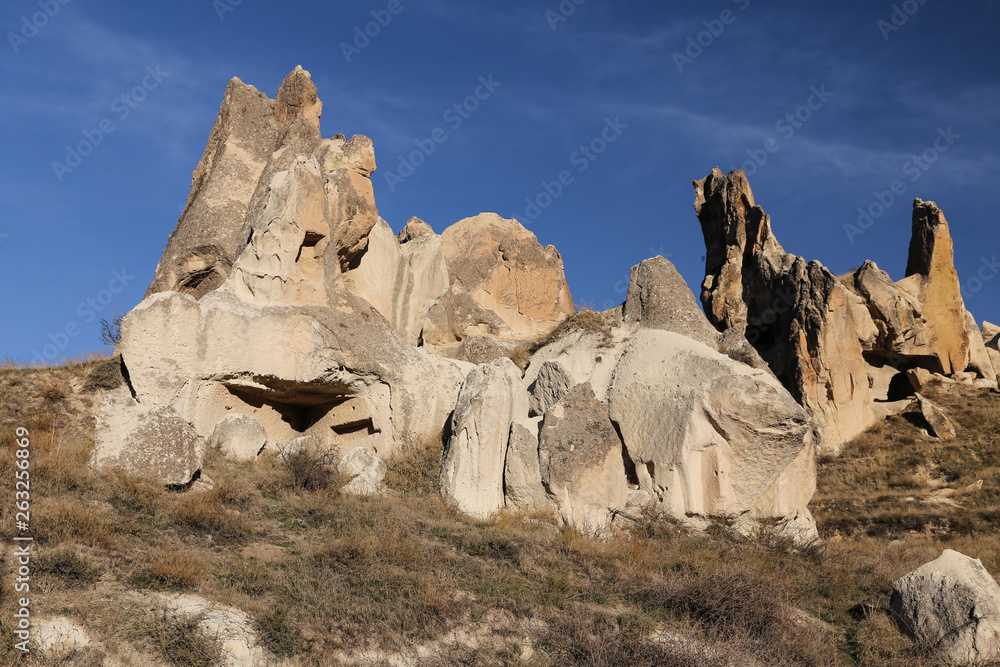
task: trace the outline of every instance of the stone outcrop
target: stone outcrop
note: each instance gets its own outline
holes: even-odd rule
[[[573,388],[545,414],[541,430],[538,456],[543,485],[558,507],[560,515],[569,523],[588,533],[599,533],[611,523],[612,513],[625,507],[628,500],[628,488],[621,442],[609,417],[607,406],[597,401],[590,383],[582,383]]]
[[[500,491],[507,507],[554,510],[561,520],[589,533],[605,533],[619,520],[650,504],[687,522],[690,518],[731,520],[747,530],[761,522],[776,523],[793,538],[808,543],[816,538],[816,526],[807,507],[815,489],[814,425],[808,414],[770,372],[718,351],[724,337],[731,353],[747,343],[737,331],[715,334],[668,261],[656,257],[632,270],[636,280],[625,307],[572,322],[534,355],[522,379],[507,359],[479,367],[468,377],[456,410],[453,434],[441,482],[447,498],[459,487],[478,517],[486,512],[473,503],[485,502],[490,513],[500,508]],[[470,462],[465,473],[449,463],[454,449]],[[505,367],[502,381],[484,382]],[[472,395],[486,407],[470,411]],[[673,292],[677,297],[666,301],[657,290]],[[472,446],[474,431],[485,445]],[[672,328],[709,341],[710,346]],[[498,467],[504,460],[502,487]],[[520,404],[512,413],[507,406]]]
[[[912,232],[904,287],[916,296],[921,304],[924,315],[933,334],[932,348],[941,368],[933,370],[947,374],[965,371],[969,362],[969,339],[965,324],[965,311],[960,282],[954,266],[954,250],[947,221],[935,202],[914,201]]]
[[[928,399],[919,393],[916,394],[918,405],[922,415],[929,426],[931,431],[931,435],[942,440],[951,440],[957,437],[957,432],[951,421],[940,408]]]
[[[322,447],[343,453],[360,445],[389,458],[405,444],[441,434],[465,374],[462,366],[411,346],[370,303],[350,293],[343,272],[365,252],[378,217],[370,176],[376,167],[371,141],[365,137],[321,139],[318,125],[321,106],[308,73],[298,68],[284,81],[277,102],[236,81],[231,83],[204,156],[196,172],[188,207],[170,240],[147,296],[123,321],[120,350],[131,396],[116,398],[121,424],[107,415],[98,434],[95,461],[120,451],[129,435],[129,421],[158,408],[169,408],[200,437],[208,438],[222,418],[239,414],[256,420],[279,449],[304,434],[314,437]],[[202,259],[211,256],[210,276],[194,279]],[[237,458],[249,458],[256,441],[231,451]],[[159,440],[175,460],[181,445]],[[166,483],[179,483],[174,472],[157,473]]]
[[[711,347],[717,346],[720,336],[705,318],[687,284],[669,261],[659,256],[642,262],[631,269],[631,279],[624,308],[624,321],[641,327],[677,332]]]
[[[553,246],[542,247],[534,235],[514,220],[506,220],[495,214],[485,213],[459,222],[444,230],[441,239],[451,281],[449,290],[428,314],[422,336],[424,343],[445,349],[453,348],[470,335],[484,334],[503,339],[523,340],[540,337],[550,332],[575,310],[565,279],[561,257]]]
[[[771,374],[741,364],[691,339],[669,332],[648,330],[636,332],[617,365],[609,394],[610,418],[618,425],[640,489],[648,492],[662,509],[680,517],[691,515],[737,517],[755,510],[758,502],[781,475],[812,442],[812,424],[807,414]],[[808,512],[794,492],[790,497],[767,499],[779,518]],[[799,481],[809,489],[815,486],[815,469]]]
[[[890,603],[891,611],[903,629],[926,646],[933,647],[936,657],[952,665],[978,665],[1000,658],[1000,587],[978,559],[973,559],[947,548],[939,558],[918,568],[895,582]]]
[[[514,220],[505,220],[496,214],[484,214],[460,221],[437,236],[429,224],[413,217],[399,234],[395,236],[385,222],[378,223],[369,236],[369,248],[344,275],[348,290],[372,304],[411,344],[428,347],[443,355],[475,363],[489,361],[507,353],[517,342],[537,338],[550,332],[574,310],[558,252],[552,247],[541,247],[534,235]]]
[[[918,300],[893,282],[887,273],[880,270],[874,262],[867,260],[853,276],[855,289],[862,296],[878,332],[877,338],[865,347],[865,351],[902,356],[929,359],[935,354],[931,345],[932,336]]]
[[[441,492],[447,501],[465,513],[480,518],[488,518],[504,506],[504,469],[512,423],[517,417],[527,413],[527,394],[521,385],[521,372],[509,359],[503,358],[478,366],[468,375],[460,391],[451,422],[451,436],[445,451],[441,468]]]
[[[707,245],[706,273],[701,296],[707,317],[720,332],[733,327],[743,332],[782,383],[814,416],[820,429],[819,445],[823,451],[836,452],[847,441],[872,424],[876,418],[867,367],[857,332],[850,295],[833,274],[816,261],[810,262],[785,252],[772,234],[769,217],[755,202],[748,181],[741,170],[725,175],[716,168],[708,177],[695,183],[696,195],[695,207]]]
[[[419,344],[428,312],[448,290],[450,283],[448,269],[441,240],[433,231],[408,238],[406,243],[400,243],[387,224],[380,220],[369,235],[369,246],[359,264],[345,274],[345,284],[351,292],[369,302],[412,345]]]
[[[820,429],[819,449],[834,454],[848,441],[884,415],[905,407],[915,368],[961,380],[969,372],[976,386],[996,387],[999,357],[980,344],[982,334],[963,302],[953,256],[953,245],[945,216],[933,202],[915,201],[906,277],[896,283],[872,261],[866,261],[857,271],[838,280],[818,262],[809,262],[785,252],[774,237],[768,216],[756,205],[746,177],[740,170],[724,175],[717,169],[696,184],[695,206],[706,241],[706,276],[701,294],[706,314],[718,330],[738,329],[746,337],[782,383],[815,418]]]

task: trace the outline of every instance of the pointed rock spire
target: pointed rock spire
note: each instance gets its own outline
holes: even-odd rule
[[[311,122],[320,131],[320,118],[322,114],[322,103],[318,96],[318,92],[309,72],[305,70],[299,65],[287,76],[278,91],[277,96],[276,116],[279,125],[283,125],[290,120],[296,117],[302,117]]]

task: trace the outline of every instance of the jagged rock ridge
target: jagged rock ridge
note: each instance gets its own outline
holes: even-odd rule
[[[902,403],[893,402],[912,394],[906,372],[917,368],[990,387],[997,387],[997,372],[973,317],[965,308],[954,263],[953,248],[947,221],[935,203],[916,200],[906,278],[895,283],[870,260],[846,279],[839,279],[822,265],[785,252],[772,233],[769,216],[756,204],[748,182],[741,170],[725,175],[717,169],[696,184],[695,207],[707,245],[706,273],[701,296],[708,319],[721,331],[734,328],[743,333],[786,387],[812,414],[820,428],[820,449],[835,454],[848,441]]]

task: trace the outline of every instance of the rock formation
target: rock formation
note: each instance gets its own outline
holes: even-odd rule
[[[863,431],[876,420],[867,365],[864,361],[850,295],[833,274],[816,261],[810,262],[785,252],[772,234],[769,217],[756,205],[748,181],[741,170],[725,175],[716,168],[707,178],[697,182],[695,207],[707,245],[706,273],[701,296],[708,319],[721,331],[736,327],[758,351],[784,385],[816,419],[821,431],[820,447],[826,451],[837,451],[841,444]]]
[[[407,443],[441,433],[465,374],[461,365],[412,347],[370,304],[349,292],[343,273],[368,247],[368,238],[378,219],[370,177],[376,166],[371,141],[365,137],[321,139],[318,123],[321,106],[308,73],[298,68],[285,80],[276,102],[235,79],[230,84],[201,162],[196,170],[186,210],[168,244],[146,297],[123,321],[120,348],[128,385],[109,397],[99,418],[95,462],[126,464],[148,471],[136,458],[145,446],[164,453],[165,463],[154,470],[168,484],[185,484],[196,474],[205,442],[222,420],[235,414],[260,423],[268,440],[282,447],[302,435],[312,435],[326,448],[345,452],[360,445],[388,458]],[[220,434],[215,435],[233,455],[250,458],[259,438]],[[164,413],[189,425],[196,440],[168,441]],[[242,434],[254,433],[245,423]],[[134,430],[136,420],[145,430]]]
[[[936,657],[951,665],[974,665],[986,663],[1000,658],[1000,587],[978,559],[973,559],[947,548],[938,559],[924,565],[896,581],[893,586],[890,608],[902,628],[926,646],[933,647]]]
[[[998,355],[991,355],[971,314],[966,311],[954,265],[952,240],[944,215],[933,202],[915,201],[906,278],[895,282],[873,262],[867,261],[854,273],[839,279],[817,262],[809,262],[785,252],[772,234],[769,217],[756,205],[748,181],[741,170],[724,175],[717,169],[696,184],[695,206],[707,245],[706,274],[701,295],[706,314],[720,332],[734,327],[745,335],[782,383],[814,417],[820,429],[819,450],[835,454],[848,441],[888,412],[902,408],[911,389],[907,374],[917,368],[963,380],[967,371],[977,386],[996,387]]]
[[[575,314],[559,253],[516,222],[488,212],[462,220],[439,233],[415,217],[397,234],[379,216],[370,177],[376,168],[373,143],[365,136],[323,138],[320,127],[322,104],[308,72],[296,67],[272,99],[235,79],[229,84],[185,207],[145,298],[123,321],[119,350],[125,385],[103,394],[93,462],[148,473],[177,488],[195,481],[207,447],[248,463],[270,449],[287,462],[304,450],[338,462],[346,493],[378,494],[387,463],[404,447],[448,436],[440,470],[442,495],[455,508],[484,520],[505,509],[548,512],[588,533],[601,534],[647,507],[699,526],[714,518],[746,531],[763,521],[801,541],[816,539],[816,527],[807,506],[815,489],[817,447],[832,453],[907,395],[946,374],[995,386],[998,335],[984,337],[961,302],[946,221],[934,204],[917,201],[907,277],[896,284],[870,261],[845,280],[781,249],[742,172],[712,174],[697,183],[696,209],[708,248],[702,310],[673,264],[659,256],[633,266],[626,302],[614,310]],[[515,350],[530,357],[525,371],[507,357]]]
[[[370,248],[346,274],[346,285],[355,294],[371,303],[411,343],[434,348],[439,354],[469,360],[483,356],[461,345],[465,340],[489,338],[488,360],[503,355],[512,344],[546,335],[575,311],[564,275],[562,259],[554,247],[542,247],[533,234],[518,223],[488,212],[449,226],[439,237],[426,222],[413,218],[396,237],[385,223],[380,223],[370,236]]]
[[[748,527],[758,520],[776,521],[797,540],[815,539],[815,525],[806,507],[815,489],[815,452],[812,420],[771,373],[719,352],[723,338],[711,328],[671,263],[656,257],[632,269],[633,283],[624,307],[579,320],[587,325],[570,326],[535,353],[523,378],[507,360],[479,366],[466,380],[456,412],[442,476],[446,497],[455,497],[462,480],[481,491],[462,495],[474,499],[476,516],[490,515],[505,507],[555,508],[562,520],[590,533],[602,533],[634,509],[649,505],[686,521],[716,518]],[[728,335],[731,350],[749,345],[734,332]],[[470,447],[474,433],[483,444]]]

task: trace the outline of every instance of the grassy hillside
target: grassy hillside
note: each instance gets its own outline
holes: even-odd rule
[[[768,536],[744,539],[720,524],[705,534],[688,532],[667,518],[649,515],[607,540],[588,539],[541,516],[504,516],[490,523],[467,519],[446,508],[436,492],[441,443],[429,443],[390,464],[386,497],[360,498],[338,494],[341,479],[307,455],[285,464],[269,454],[252,465],[233,464],[210,452],[202,483],[187,493],[170,492],[147,480],[115,471],[93,472],[88,468],[97,391],[118,381],[114,362],[98,361],[68,367],[0,370],[0,481],[0,529],[9,546],[14,531],[15,428],[26,427],[32,436],[33,616],[66,616],[100,640],[86,648],[27,658],[10,648],[15,599],[12,548],[4,548],[0,604],[3,664],[86,665],[117,664],[212,665],[220,658],[220,643],[192,621],[155,603],[162,592],[190,593],[246,611],[261,642],[286,665],[390,664],[451,665],[901,665],[932,665],[922,650],[899,633],[886,614],[892,581],[950,547],[981,559],[992,572],[1000,573],[1000,543],[994,518],[1000,493],[999,395],[977,392],[935,396],[959,426],[959,439],[943,444],[922,433],[916,413],[897,417],[861,437],[838,459],[822,461],[815,510],[824,543],[804,550]]]

